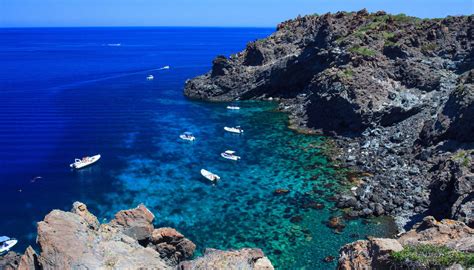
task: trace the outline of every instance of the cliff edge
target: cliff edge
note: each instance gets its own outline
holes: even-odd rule
[[[134,209],[119,211],[109,223],[100,224],[97,218],[89,212],[85,204],[79,202],[75,202],[70,212],[55,210],[51,211],[38,225],[38,231],[37,242],[41,251],[37,253],[30,245],[23,255],[10,252],[0,258],[0,269],[10,270],[63,269],[171,269],[189,270],[210,269],[215,265],[225,265],[227,269],[266,270],[273,270],[272,264],[260,249],[245,249],[234,251],[220,251],[208,252],[202,257],[192,260],[187,260],[192,258],[196,247],[194,243],[172,228],[154,228],[153,224],[154,216],[144,205],[140,205]]]
[[[474,55],[473,51],[474,29],[474,16],[450,16],[440,19],[421,19],[404,15],[391,15],[381,11],[372,14],[362,10],[357,12],[343,12],[304,16],[279,24],[275,33],[267,38],[248,43],[245,50],[229,57],[219,56],[214,59],[211,71],[186,82],[184,92],[187,97],[215,101],[224,101],[254,99],[277,100],[281,110],[289,113],[291,128],[332,135],[342,151],[334,155],[334,161],[364,174],[351,184],[354,192],[339,195],[338,207],[351,209],[350,216],[393,215],[401,226],[431,214],[439,219],[450,218],[461,220],[473,226],[474,186],[473,152],[474,138]]]

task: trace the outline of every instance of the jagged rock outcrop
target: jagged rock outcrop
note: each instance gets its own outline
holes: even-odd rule
[[[434,195],[444,176],[439,164],[448,160],[460,149],[474,150],[473,60],[474,16],[451,16],[441,19],[421,19],[402,15],[391,15],[382,11],[373,13],[362,10],[358,12],[303,16],[279,24],[276,32],[267,38],[249,43],[244,51],[228,57],[220,56],[214,61],[212,71],[187,81],[183,92],[190,98],[218,101],[254,99],[270,99],[279,101],[281,110],[290,113],[290,127],[302,130],[317,131],[333,135],[342,151],[334,156],[334,161],[344,163],[357,171],[369,173],[359,179],[356,191],[338,197],[338,205],[352,208],[351,216],[364,216],[389,214],[397,217],[397,222],[402,226],[417,216],[429,214],[468,221],[473,202],[473,193],[454,189]],[[432,212],[442,200],[450,202],[444,211]],[[472,186],[473,178],[467,177],[461,186]],[[473,171],[470,163],[467,171]]]
[[[228,269],[251,270],[273,270],[274,268],[269,260],[260,249],[247,249],[245,248],[237,251],[224,251],[213,249],[206,249],[203,256],[194,260],[182,262],[179,266],[179,270],[196,270],[200,269],[213,270]]]
[[[424,245],[445,246],[454,250],[469,253],[474,252],[474,230],[461,222],[446,219],[439,222],[429,215],[422,222],[415,225],[413,229],[403,234],[398,239],[374,238],[367,240],[360,240],[343,246],[340,251],[340,256],[337,269],[342,270],[359,270],[382,269],[431,269],[436,266],[430,266],[417,261],[405,262],[399,262],[393,259],[392,253],[401,251],[405,248],[415,245]],[[455,264],[461,268],[454,269],[463,269],[462,266]],[[443,266],[438,266],[437,269]]]
[[[38,231],[37,242],[41,251],[37,253],[29,246],[23,255],[10,252],[0,258],[0,268],[25,270],[46,269],[176,269],[179,263],[192,257],[196,248],[195,244],[173,228],[154,228],[153,224],[154,216],[143,204],[133,209],[119,211],[109,223],[100,224],[95,216],[89,212],[86,205],[79,202],[75,202],[70,212],[54,210],[47,215],[44,220],[38,223]],[[259,249],[243,249],[235,252],[241,260],[248,259],[248,268],[238,268],[244,265],[239,259],[229,259],[229,255],[225,252],[212,255],[213,265],[227,265],[229,269],[274,269],[272,268],[258,268],[259,265],[266,265],[272,267],[270,263]],[[195,265],[192,269],[210,269],[203,266]],[[194,265],[192,260],[189,265]]]

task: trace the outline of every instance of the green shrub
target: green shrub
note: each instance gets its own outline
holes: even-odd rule
[[[383,31],[382,34],[383,38],[387,40],[391,40],[395,37],[395,33],[391,32],[389,32]]]
[[[471,156],[471,151],[467,151],[461,150],[452,155],[451,159],[454,161],[458,162],[460,164],[464,167],[469,167],[471,163],[471,159],[470,154]]]
[[[351,52],[356,53],[360,55],[367,56],[373,56],[377,53],[375,51],[370,49],[370,48],[365,47],[356,45],[348,50]]]
[[[398,22],[410,22],[421,21],[421,19],[414,17],[407,16],[407,15],[403,13],[399,13],[401,14],[393,15],[391,16],[392,20]]]
[[[392,253],[391,256],[396,262],[401,263],[416,263],[421,264],[427,267],[432,267],[449,266],[455,263],[458,263],[466,267],[474,267],[474,254],[470,253],[466,253],[451,249],[445,246],[440,246],[430,245],[422,244],[424,245],[407,246],[401,251]]]
[[[436,50],[437,46],[435,43],[427,43],[429,44],[425,44],[421,47],[421,51],[424,52],[430,52]]]

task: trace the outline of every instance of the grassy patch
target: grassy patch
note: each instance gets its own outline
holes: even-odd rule
[[[437,49],[437,45],[434,43],[427,43],[429,44],[425,44],[421,47],[421,51],[424,52],[431,52]]]
[[[387,40],[391,40],[394,39],[395,35],[396,34],[392,32],[388,32],[384,31],[382,33],[383,38]]]
[[[407,16],[407,15],[403,13],[399,13],[401,14],[393,15],[391,16],[392,20],[398,22],[410,22],[421,21],[421,19],[414,17]]]
[[[360,46],[357,45],[349,49],[349,51],[360,55],[367,56],[373,56],[377,53],[375,51],[371,49],[366,47]]]
[[[425,245],[416,245],[414,246],[409,246],[405,247],[402,251],[395,252],[391,255],[394,260],[400,263],[417,263],[421,264],[430,268],[432,267],[449,266],[455,263],[458,263],[466,267],[474,267],[474,254],[466,253],[451,249],[445,246]]]
[[[465,167],[469,167],[471,163],[471,151],[467,151],[461,150],[452,155],[451,159],[456,162],[457,162],[463,166]]]

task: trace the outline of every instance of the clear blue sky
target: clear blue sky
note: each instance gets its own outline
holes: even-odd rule
[[[149,0],[0,0],[0,27],[76,26],[266,26],[273,27],[279,22],[303,14],[334,12],[342,10],[351,11],[366,8],[370,11],[385,10],[392,13],[401,13],[421,17],[442,17],[449,15],[472,14],[474,9],[474,0],[283,0]]]

